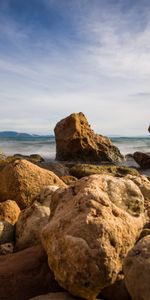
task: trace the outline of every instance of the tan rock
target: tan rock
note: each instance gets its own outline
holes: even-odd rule
[[[87,162],[94,161],[92,162],[109,161],[122,161],[123,157],[117,147],[113,145],[111,141],[106,137],[101,135],[95,134],[93,130],[91,130],[90,126],[84,114],[80,112],[81,113],[74,113],[57,123],[55,129],[54,129],[56,141],[56,159],[63,161],[83,161]]]
[[[46,293],[51,292],[57,292],[62,291],[55,280],[53,275],[48,266],[47,261],[47,257],[44,250],[41,246],[34,246],[19,252],[2,256],[0,256],[0,300],[26,300],[37,295]]]
[[[118,276],[122,269],[122,263],[127,253],[133,246],[141,231],[144,221],[143,215],[144,205],[144,199],[138,187],[130,180],[122,178],[116,178],[106,175],[93,175],[79,180],[66,189],[58,189],[52,197],[50,208],[51,209],[50,222],[43,228],[42,235],[43,244],[48,255],[48,262],[50,267],[53,271],[56,279],[60,285],[74,295],[82,297],[86,299],[94,299],[104,287],[111,285],[117,280]]]
[[[24,160],[18,160],[14,162],[7,165],[0,173],[0,197],[1,201],[9,199],[15,200],[21,209],[31,205],[36,198],[40,191],[44,186],[51,185],[65,186],[64,182],[59,179],[55,174],[49,171],[43,169],[35,165],[28,161]]]
[[[44,188],[43,188],[40,194],[39,199],[40,202],[36,201],[29,207],[21,211],[19,218],[16,224],[16,244],[15,246],[17,250],[23,249],[37,244],[41,243],[41,231],[42,229],[48,222],[50,214],[50,203],[52,195],[58,188],[57,186],[48,186]]]
[[[14,225],[18,219],[20,213],[20,209],[16,202],[12,200],[7,200],[1,203],[0,204],[0,220],[2,221],[6,221]]]
[[[146,176],[142,175],[141,176],[137,176],[127,175],[127,178],[133,181],[140,189],[145,199],[146,199],[150,200],[150,182]]]
[[[139,241],[134,247],[128,254],[124,262],[125,283],[130,295],[131,295],[132,300],[146,300],[150,299],[150,234]]]

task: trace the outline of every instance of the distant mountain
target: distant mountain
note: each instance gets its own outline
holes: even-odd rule
[[[20,133],[13,131],[0,131],[0,138],[22,138],[26,137],[24,138],[28,137],[26,138],[30,137],[28,138],[33,137],[41,137],[41,135],[33,134],[24,133]],[[50,137],[50,135],[46,135],[45,137]]]

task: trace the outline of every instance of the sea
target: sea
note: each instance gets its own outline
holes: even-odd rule
[[[22,137],[0,138],[0,152],[2,152],[7,155],[21,154],[26,155],[35,154],[39,154],[45,159],[50,160],[54,160],[55,158],[56,152],[56,148],[55,137],[53,136],[48,137],[48,136],[33,136],[28,137]],[[130,154],[131,154],[137,151],[148,153],[146,152],[150,152],[150,136],[128,137],[114,136],[110,136],[112,137],[109,137],[114,144],[118,147],[123,155]]]

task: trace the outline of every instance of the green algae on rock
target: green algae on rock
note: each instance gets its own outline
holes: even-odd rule
[[[140,175],[138,171],[136,169],[127,167],[125,166],[104,165],[98,166],[99,165],[87,164],[75,164],[77,165],[73,165],[70,169],[70,173],[71,175],[76,177],[79,179],[85,176],[88,176],[94,174],[107,174],[118,177],[123,177],[129,174],[134,176],[138,176]]]

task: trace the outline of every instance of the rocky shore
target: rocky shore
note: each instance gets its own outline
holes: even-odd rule
[[[46,162],[39,155],[23,156],[18,154],[10,157],[1,154],[0,162],[0,300],[26,300],[30,299],[41,300],[61,300],[82,299],[93,300],[97,299],[106,300],[150,300],[149,280],[150,276],[150,178],[142,173],[149,168],[150,155],[138,152],[128,156],[132,167],[125,165],[125,159],[116,146],[106,137],[94,133],[83,113],[71,115],[57,123],[55,128],[56,146],[56,162]],[[134,167],[135,160],[139,167]]]

